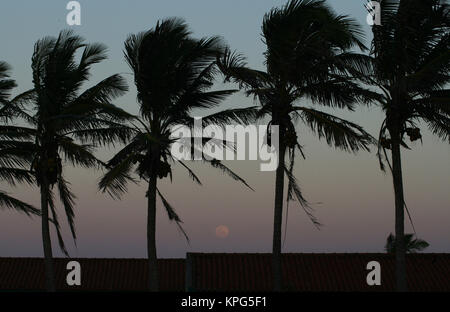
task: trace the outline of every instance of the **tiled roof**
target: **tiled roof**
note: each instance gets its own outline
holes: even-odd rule
[[[55,268],[58,290],[115,291],[143,291],[147,289],[148,273],[148,262],[144,259],[69,259],[57,258],[55,261]],[[44,266],[44,262],[42,258],[0,258],[0,290],[43,290],[45,286]],[[158,259],[159,271],[159,280],[160,290],[165,291],[183,291],[185,287],[185,272],[184,259]],[[81,268],[81,286],[67,286],[66,281],[67,272],[66,266],[69,261],[79,261]]]
[[[394,291],[394,257],[386,254],[283,254],[283,272],[286,290],[297,291]],[[186,259],[159,259],[160,290],[165,291],[183,291],[185,287],[185,275],[190,290],[228,291],[268,291],[272,289],[271,254],[213,254],[189,253]],[[143,259],[65,259],[57,258],[55,264],[58,290],[131,291],[145,291],[147,287],[147,261]],[[409,254],[407,258],[408,283],[410,291],[450,291],[450,254]],[[44,264],[42,258],[0,258],[0,290],[44,290]],[[82,285],[68,288],[65,281],[67,273],[66,264],[73,260],[80,262],[81,266]],[[368,286],[366,282],[368,271],[366,267],[369,261],[378,261],[381,266],[381,286]]]
[[[395,287],[394,256],[386,254],[283,254],[282,267],[286,290],[297,291],[393,291]],[[272,287],[271,266],[271,254],[207,254],[193,253],[188,255],[188,264],[190,261],[192,268],[192,280],[190,290],[235,291],[245,290],[262,291],[270,291]],[[450,291],[450,254],[408,254],[407,259],[408,287],[412,291]],[[368,286],[366,280],[369,271],[365,268],[370,261],[378,261],[381,266],[381,286]]]

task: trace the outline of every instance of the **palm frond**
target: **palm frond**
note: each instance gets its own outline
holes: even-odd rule
[[[78,130],[76,130],[70,133],[74,138],[78,140],[82,143],[90,143],[98,145],[110,145],[115,146],[116,143],[126,144],[130,139],[135,132],[133,128],[127,126],[123,126],[117,125],[118,126],[113,126],[101,128]]]
[[[288,190],[291,193],[288,193],[288,198],[293,199],[294,199],[294,196],[299,203],[302,208],[315,227],[319,229],[322,225],[313,214],[314,212],[308,201],[305,199],[297,182],[297,181],[292,172],[286,168],[284,168],[290,187]]]
[[[48,219],[51,219],[51,223],[54,225],[57,236],[58,242],[60,249],[64,254],[67,257],[69,257],[69,254],[65,245],[65,244],[61,231],[61,229],[57,213],[55,204],[55,200],[53,191],[49,188],[48,197],[48,205],[50,209],[51,213],[51,217]]]
[[[14,141],[10,142],[0,141],[0,167],[19,168],[29,168],[34,157],[33,153],[34,149],[28,148],[27,144],[21,144],[26,142],[18,142]],[[31,142],[28,146],[34,146]]]
[[[239,88],[249,89],[259,89],[264,86],[270,83],[271,80],[269,76],[264,72],[252,69],[248,67],[243,55],[231,50],[227,48],[224,53],[219,56],[217,60],[218,67],[224,76],[224,82],[233,82],[239,84]]]
[[[130,117],[130,115],[115,106],[110,104],[112,100],[123,95],[129,90],[125,79],[120,74],[116,74],[106,78],[94,86],[85,91],[64,110],[61,114],[69,114],[85,115],[94,112],[104,112],[109,113],[112,115],[121,115],[125,117]]]
[[[186,232],[183,228],[181,224],[183,223],[179,216],[177,214],[175,210],[165,198],[161,193],[157,187],[157,192],[160,197],[164,207],[165,207],[167,213],[169,218],[169,220],[174,221],[177,225],[178,228],[188,242],[189,242],[189,238]]]
[[[58,190],[59,196],[64,208],[67,219],[74,241],[76,241],[76,234],[74,222],[75,215],[74,210],[75,201],[76,197],[71,191],[69,187],[70,183],[68,183],[61,175],[58,179]]]
[[[87,168],[97,167],[98,168],[102,167],[105,164],[97,158],[93,153],[94,146],[86,144],[82,145],[77,143],[71,139],[66,137],[63,137],[58,140],[59,146],[61,152],[64,156],[65,160],[69,161],[72,165]]]
[[[22,212],[29,216],[32,215],[40,216],[40,210],[39,210],[31,205],[17,199],[8,195],[8,194],[2,191],[0,191],[0,208],[4,208],[13,209],[17,211]]]
[[[13,140],[28,140],[33,139],[36,134],[36,130],[31,128],[17,126],[7,125],[0,125],[0,139]]]
[[[328,144],[329,145],[347,151],[351,151],[355,152],[361,149],[364,149],[370,151],[369,146],[377,141],[372,136],[363,130],[363,128],[353,123],[320,111],[304,107],[298,107],[294,109],[301,114],[301,117],[305,122],[319,138],[325,138]]]
[[[13,186],[14,186],[18,183],[27,183],[31,185],[34,181],[34,179],[32,173],[28,170],[16,168],[0,167],[0,179],[7,182],[9,184]]]
[[[214,159],[210,160],[205,159],[204,162],[208,163],[209,164],[213,167],[219,169],[223,172],[225,173],[235,180],[240,182],[253,191],[255,190],[243,179],[229,168],[226,166],[219,160]]]
[[[259,119],[258,113],[259,111],[258,107],[252,107],[242,108],[228,109],[224,110],[202,117],[202,123],[205,125],[210,125],[221,126],[221,127],[235,123],[247,125],[252,123]],[[183,124],[187,126],[192,128],[194,125],[194,118],[188,118],[183,121]]]
[[[179,163],[188,171],[189,175],[193,181],[200,185],[202,185],[201,181],[200,180],[196,174],[185,164],[180,160],[178,160],[178,164]]]
[[[99,183],[99,187],[102,192],[107,192],[112,198],[120,199],[123,194],[127,192],[127,186],[128,182],[135,182],[130,176],[130,172],[133,166],[134,154],[128,155],[118,163],[113,166],[109,166],[107,172],[101,179]]]
[[[26,108],[34,102],[37,98],[37,94],[36,90],[32,89],[20,94],[13,98],[9,103],[8,107],[5,107],[10,115],[16,117],[20,118],[24,120],[30,124],[35,125],[36,119],[28,112]]]

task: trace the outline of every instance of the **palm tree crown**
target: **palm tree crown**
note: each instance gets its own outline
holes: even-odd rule
[[[358,125],[305,105],[299,100],[307,100],[314,105],[353,110],[357,102],[369,103],[376,94],[360,87],[357,80],[360,74],[358,66],[366,61],[363,55],[349,51],[356,46],[364,49],[362,32],[354,21],[345,16],[337,16],[321,1],[290,1],[285,7],[273,10],[265,16],[263,26],[263,37],[267,47],[265,54],[266,71],[259,71],[246,67],[245,59],[241,55],[228,50],[219,63],[227,81],[237,82],[247,90],[247,94],[256,96],[260,101],[261,107],[247,109],[252,112],[257,108],[256,118],[271,117],[271,124],[279,125],[283,146],[289,150],[291,168],[296,150],[303,152],[295,128],[296,121],[302,121],[320,137],[325,139],[329,145],[347,151],[368,150],[370,144],[374,142],[373,138]],[[287,174],[288,178],[293,182],[293,175]]]
[[[398,128],[399,139],[404,147],[408,147],[404,139],[406,135],[412,142],[422,138],[418,122],[423,120],[432,133],[446,141],[450,142],[450,111],[448,106],[450,91],[447,87],[450,80],[450,22],[449,5],[440,0],[432,0],[422,1],[414,0],[412,1],[383,1],[381,8],[382,26],[373,26],[374,39],[372,44],[373,68],[372,75],[368,75],[368,82],[378,87],[382,91],[379,103],[385,113],[386,117],[380,130],[380,148],[391,149],[392,141],[390,131],[394,128]]]
[[[417,238],[416,239],[414,234],[406,234],[405,233],[404,238],[406,253],[414,253],[422,251],[427,248],[429,247],[429,243],[421,239]],[[395,254],[396,248],[396,243],[395,236],[391,233],[388,237],[386,242],[385,249],[387,253]]]

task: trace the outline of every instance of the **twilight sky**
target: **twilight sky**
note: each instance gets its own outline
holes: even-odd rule
[[[324,224],[320,232],[314,227],[295,202],[290,204],[287,236],[283,252],[380,252],[389,233],[393,231],[394,214],[392,185],[390,175],[381,173],[374,151],[355,155],[333,150],[314,136],[301,123],[298,128],[307,159],[296,159],[296,175],[308,200],[314,204],[317,218]],[[198,173],[205,186],[194,185],[183,168],[175,168],[174,182],[162,181],[161,189],[183,220],[191,241],[188,245],[175,226],[169,222],[163,207],[159,203],[157,232],[159,257],[184,257],[185,251],[214,252],[270,252],[272,235],[274,172],[260,172],[258,161],[234,161],[226,163],[244,177],[255,190],[251,191],[221,173],[196,163],[190,164]],[[130,92],[116,101],[117,105],[133,113],[137,112],[136,93],[130,71],[123,58],[123,43],[127,35],[152,28],[159,19],[176,16],[185,18],[196,37],[222,35],[230,46],[246,55],[250,66],[262,69],[264,47],[260,35],[263,15],[273,7],[283,5],[287,1],[263,0],[195,0],[191,1],[173,0],[121,0],[82,0],[82,26],[72,27],[90,42],[101,42],[109,46],[109,59],[93,68],[92,83],[115,73],[124,73],[130,84]],[[129,192],[121,201],[116,201],[98,191],[96,185],[102,173],[67,167],[66,175],[77,195],[76,220],[78,239],[76,249],[66,230],[65,237],[72,257],[146,257],[146,216],[145,185],[135,186],[130,185]],[[428,241],[431,245],[427,252],[450,252],[450,147],[432,135],[422,127],[423,143],[411,143],[412,151],[403,151],[405,194],[419,237]],[[34,42],[46,35],[57,36],[59,31],[66,28],[66,4],[70,1],[60,0],[30,1],[22,0],[2,0],[0,6],[0,60],[8,62],[13,68],[13,77],[19,85],[14,94],[27,90],[32,86],[30,65]],[[39,218],[30,219],[18,213],[2,210],[0,214],[0,256],[42,256]],[[339,116],[357,122],[373,135],[377,134],[382,114],[377,107],[363,107],[354,112],[335,112]],[[349,14],[362,24],[370,40],[370,30],[366,23],[366,12],[362,0],[343,1],[329,0],[330,4],[341,14]],[[38,206],[39,195],[37,188],[20,187],[13,189],[0,182],[0,188]],[[223,108],[252,106],[254,101],[238,93],[223,103]],[[99,150],[99,157],[106,160],[112,156],[114,150]],[[61,256],[54,239],[55,254]],[[408,221],[405,229],[410,233],[411,227]]]

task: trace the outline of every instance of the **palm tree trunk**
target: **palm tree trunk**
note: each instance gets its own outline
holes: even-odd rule
[[[396,291],[401,292],[407,291],[406,264],[406,247],[404,243],[404,200],[403,185],[402,170],[400,146],[400,133],[396,128],[391,132],[392,146],[392,166],[393,182],[395,197],[395,238],[396,250],[395,254],[396,280]]]
[[[41,219],[42,223],[42,237],[44,254],[45,272],[46,290],[50,292],[56,291],[53,259],[51,241],[49,220],[48,201],[49,186],[48,183],[47,178],[44,173],[43,175],[40,188],[41,202],[41,211],[42,215]]]
[[[148,199],[148,208],[147,231],[147,250],[148,254],[149,274],[149,291],[155,292],[159,290],[158,281],[158,267],[157,262],[156,239],[156,196],[157,178],[156,173],[152,171],[149,182],[147,195]]]
[[[284,182],[284,167],[285,149],[284,144],[280,141],[279,159],[279,163],[276,171],[275,194],[274,217],[273,244],[272,259],[273,281],[274,291],[282,291],[282,275],[281,254],[282,226],[283,204]]]

